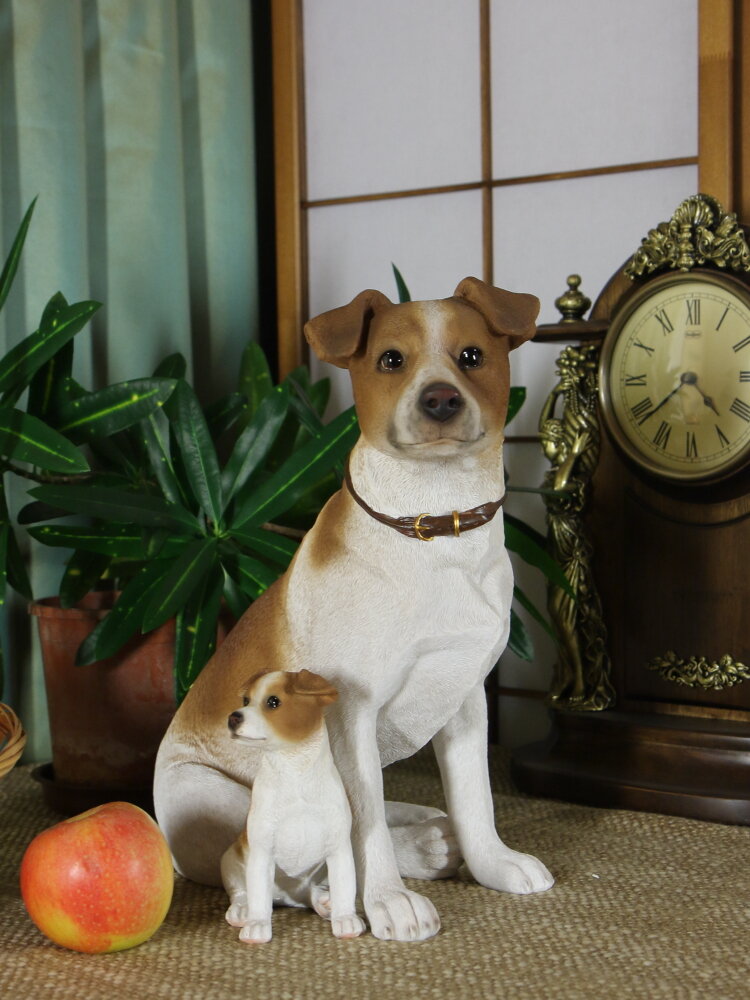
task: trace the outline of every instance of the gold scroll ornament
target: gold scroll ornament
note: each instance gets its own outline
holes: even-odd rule
[[[750,679],[750,667],[726,655],[715,661],[710,661],[704,656],[693,656],[686,659],[680,657],[673,651],[669,651],[662,656],[656,657],[646,664],[648,669],[656,672],[665,680],[679,685],[706,690],[720,691]]]
[[[545,495],[547,522],[552,555],[562,567],[576,599],[561,587],[551,584],[548,593],[548,607],[558,638],[558,655],[549,697],[555,707],[582,710],[602,710],[613,704],[615,695],[610,679],[611,663],[606,648],[606,634],[601,605],[592,570],[592,547],[583,519],[591,478],[598,461],[600,441],[600,428],[597,414],[598,382],[598,344],[565,347],[557,362],[558,382],[544,404],[539,423],[542,448],[552,467],[545,477],[543,486],[555,492]],[[560,402],[563,410],[556,415]]]

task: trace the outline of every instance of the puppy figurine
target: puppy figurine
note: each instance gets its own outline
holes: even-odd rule
[[[240,941],[258,945],[271,940],[274,887],[285,876],[313,884],[312,901],[316,912],[330,920],[335,937],[355,938],[366,928],[355,912],[356,878],[350,839],[352,815],[343,785],[332,758],[323,709],[337,699],[337,690],[321,677],[303,668],[297,673],[278,671],[257,673],[248,682],[242,707],[227,718],[232,739],[264,751],[255,782],[245,833],[224,854],[221,865],[223,882],[231,901],[225,918],[231,926],[240,927]],[[312,881],[324,863],[328,870],[329,891]]]

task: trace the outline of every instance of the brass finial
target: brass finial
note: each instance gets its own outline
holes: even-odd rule
[[[562,322],[579,322],[583,320],[584,314],[591,306],[591,300],[580,291],[581,277],[577,274],[570,274],[567,279],[568,288],[560,297],[555,300],[555,305],[562,315]]]

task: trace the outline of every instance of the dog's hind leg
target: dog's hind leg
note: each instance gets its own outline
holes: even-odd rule
[[[154,788],[154,801],[157,821],[169,844],[176,870],[187,878],[203,884],[222,886],[221,858],[244,829],[250,802],[250,789],[216,770],[198,763],[161,763],[157,762]]]
[[[385,805],[387,821],[400,874],[404,877],[433,880],[451,877],[457,873],[462,861],[457,839],[447,815],[439,809],[418,805],[387,801]]]

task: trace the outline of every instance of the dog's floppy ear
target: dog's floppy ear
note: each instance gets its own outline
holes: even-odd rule
[[[359,349],[364,339],[372,317],[377,310],[394,304],[382,293],[371,289],[360,293],[347,305],[325,312],[310,320],[304,325],[304,332],[308,342],[320,359],[342,368],[348,368],[350,359]]]
[[[533,337],[536,330],[535,321],[539,313],[540,303],[537,297],[529,294],[512,292],[492,286],[474,277],[467,277],[461,281],[454,292],[454,296],[465,300],[480,312],[494,334],[509,336],[511,350],[518,347],[525,341]]]
[[[338,694],[337,689],[322,677],[306,669],[302,669],[297,673],[290,673],[287,677],[285,685],[289,693],[293,693],[299,695],[315,697],[322,704],[330,704],[337,700]]]

